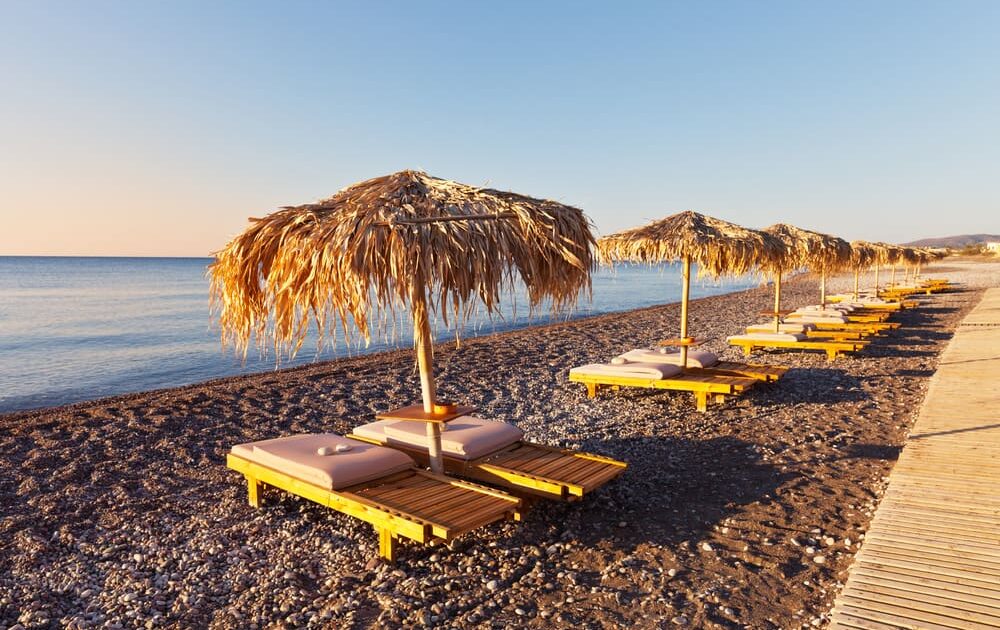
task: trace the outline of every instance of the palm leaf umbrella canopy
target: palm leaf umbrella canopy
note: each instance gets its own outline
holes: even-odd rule
[[[276,353],[296,354],[314,321],[321,337],[335,338],[338,326],[348,336],[353,328],[370,341],[369,316],[380,307],[391,312],[407,305],[413,317],[414,337],[424,408],[404,408],[427,422],[432,470],[441,472],[439,417],[455,411],[436,402],[430,317],[435,314],[457,326],[478,302],[491,317],[499,312],[501,294],[523,281],[532,309],[549,300],[554,310],[573,305],[583,290],[589,290],[594,240],[587,217],[577,208],[550,201],[447,181],[416,171],[403,171],[355,184],[318,203],[283,208],[261,219],[251,219],[251,225],[219,252],[210,267],[211,291],[224,343],[231,343],[245,355],[253,337],[263,347],[265,338],[272,338]]]
[[[792,225],[780,223],[764,228],[764,232],[771,234],[780,239],[788,247],[789,254],[781,267],[771,269],[775,275],[775,310],[774,317],[775,331],[779,331],[780,319],[780,287],[782,271],[805,267],[820,274],[820,288],[821,306],[825,308],[826,294],[826,274],[849,266],[852,251],[849,243],[841,238],[797,227]]]
[[[869,251],[867,255],[869,265],[874,265],[874,291],[875,297],[878,297],[879,291],[879,275],[880,267],[889,264],[891,259],[894,246],[880,242],[871,242],[858,240],[851,243],[853,249],[864,248]],[[856,294],[857,292],[857,281],[856,283]]]
[[[898,265],[905,264],[909,257],[906,247],[893,244],[885,244],[887,252],[887,262],[891,267],[891,273],[890,286],[895,286],[896,282],[896,269]]]
[[[850,266],[854,273],[854,285],[853,298],[855,301],[859,299],[859,287],[860,273],[862,269],[866,269],[875,264],[879,253],[875,245],[864,241],[857,240],[850,243],[851,249],[851,253]]]
[[[710,275],[717,278],[723,274],[738,275],[781,264],[787,254],[786,246],[773,236],[691,211],[685,211],[650,223],[606,236],[597,241],[597,250],[601,262],[608,263],[623,261],[653,264],[678,260],[682,262],[682,293],[680,329],[681,365],[686,368],[688,346],[692,340],[688,337],[688,311],[691,263],[698,264],[699,275]]]

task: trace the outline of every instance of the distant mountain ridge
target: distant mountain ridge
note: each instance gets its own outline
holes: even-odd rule
[[[926,247],[941,247],[960,248],[968,245],[981,244],[990,241],[1000,241],[1000,235],[992,234],[967,234],[961,235],[944,237],[928,238],[913,241],[903,244],[907,246]]]

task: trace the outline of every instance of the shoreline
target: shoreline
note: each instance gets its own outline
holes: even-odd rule
[[[928,298],[922,306],[899,314],[904,326],[856,356],[828,363],[820,353],[760,353],[751,360],[792,367],[783,380],[697,415],[687,394],[628,389],[587,400],[581,387],[566,381],[567,369],[676,334],[678,303],[526,328],[437,346],[436,367],[442,397],[471,402],[482,417],[514,422],[532,441],[600,453],[630,462],[627,473],[579,504],[538,503],[522,522],[498,524],[472,532],[447,546],[428,548],[403,543],[395,568],[371,562],[378,544],[371,527],[295,497],[275,492],[262,510],[247,507],[243,481],[223,465],[231,445],[295,432],[348,431],[391,405],[409,404],[420,395],[411,350],[354,357],[185,386],[0,416],[0,557],[0,627],[49,625],[247,628],[325,625],[487,627],[492,623],[531,627],[605,626],[801,628],[823,624],[877,503],[887,475],[924,398],[927,383],[954,328],[981,293],[969,275],[969,288]],[[771,289],[757,288],[692,301],[690,328],[726,359],[741,358],[724,340],[774,305]],[[816,282],[799,277],[783,286],[789,307],[816,300]],[[996,283],[991,266],[975,276]]]
[[[375,350],[369,353],[361,352],[351,355],[324,359],[305,364],[278,368],[271,370],[229,375],[174,386],[129,392],[49,406],[0,411],[0,422],[10,417],[66,411],[73,411],[82,406],[119,403],[154,394],[161,394],[173,391],[179,393],[195,388],[219,385],[229,381],[260,377],[264,375],[289,373],[331,364],[349,363],[355,361],[370,362],[378,359],[397,360],[401,354],[413,358],[413,350],[409,348]],[[679,296],[678,300],[626,310],[575,316],[571,315],[561,321],[524,325],[489,333],[461,338],[461,345],[482,341],[491,342],[499,340],[503,337],[525,331],[541,331],[601,320],[603,318],[616,317],[630,313],[641,314],[651,310],[680,305]],[[760,286],[744,289],[691,299],[692,305],[702,301],[760,290]],[[435,356],[440,351],[455,347],[454,337],[449,341],[439,341],[434,344]]]
[[[63,410],[72,411],[78,407],[93,404],[109,404],[119,401],[127,401],[139,396],[175,391],[182,392],[194,387],[218,385],[221,381],[235,380],[269,374],[283,373],[330,363],[360,360],[367,361],[374,357],[382,357],[393,361],[398,353],[413,353],[411,348],[379,349],[366,353],[362,348],[347,356],[333,357],[288,367],[279,367],[268,370],[225,375],[183,384],[124,392],[52,405],[6,410],[0,409],[0,421],[15,416],[20,417]],[[484,339],[496,339],[519,331],[551,328],[588,322],[629,313],[640,315],[648,310],[680,305],[680,296],[676,300],[625,310],[594,314],[568,315],[560,321],[505,327],[500,321],[494,322],[502,328],[493,332],[460,338],[462,345]],[[960,270],[967,265],[989,264],[994,261],[971,259],[949,259],[950,265],[940,262],[926,270],[924,278],[955,270]],[[770,287],[771,277],[760,277],[758,286],[691,299],[691,305],[715,298],[749,293]],[[831,289],[830,294],[840,291],[849,291],[853,285],[852,277],[845,274],[839,274],[828,279]],[[785,282],[818,283],[818,279],[805,270],[784,278]],[[449,340],[443,340],[435,343],[435,353],[455,344],[452,335]],[[871,286],[874,278],[872,272],[865,272],[862,286]],[[889,274],[883,269],[882,278],[884,283],[888,282]],[[999,270],[1000,263],[995,263]]]

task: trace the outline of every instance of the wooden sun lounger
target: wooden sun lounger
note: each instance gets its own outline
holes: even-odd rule
[[[533,498],[567,501],[578,501],[586,495],[621,475],[627,468],[627,463],[598,455],[520,441],[479,458],[467,460],[443,454],[444,468],[446,473],[502,487],[507,491]],[[425,466],[429,461],[428,450],[394,441],[389,443],[354,434],[347,437],[403,451],[420,464]]]
[[[839,354],[861,350],[870,343],[869,341],[821,340],[815,338],[801,341],[782,341],[762,339],[738,339],[730,340],[730,344],[741,347],[746,355],[750,355],[754,348],[766,348],[804,350],[821,350],[826,353],[828,360],[834,360]]]
[[[869,327],[863,328],[847,329],[839,328],[828,328],[823,330],[815,329],[804,330],[804,334],[808,337],[815,337],[827,339],[846,340],[858,340],[878,333]],[[748,326],[746,329],[747,333],[769,333],[774,332],[774,326],[767,324],[753,326]]]
[[[891,313],[887,312],[867,312],[852,311],[844,314],[849,323],[881,323],[886,321],[889,317]]]
[[[395,560],[395,542],[401,536],[421,543],[427,543],[433,540],[448,541],[476,528],[506,518],[520,519],[521,499],[500,491],[413,468],[341,490],[331,490],[305,482],[281,472],[228,453],[226,466],[243,474],[247,480],[249,504],[260,508],[263,488],[273,486],[372,524],[379,535],[379,552],[381,557],[391,562]]]
[[[701,412],[707,411],[708,400],[711,395],[719,403],[724,402],[725,396],[736,396],[753,387],[759,380],[755,378],[722,374],[696,373],[690,367],[686,373],[665,379],[572,373],[568,376],[570,381],[583,383],[586,387],[589,399],[596,397],[599,388],[605,386],[617,389],[621,387],[637,387],[692,392],[695,396],[697,410]]]
[[[900,327],[901,323],[884,321],[882,322],[836,322],[824,323],[810,322],[820,333],[824,333],[828,331],[846,331],[865,332],[869,334],[878,334],[884,331],[896,329]]]
[[[701,375],[739,377],[751,378],[763,382],[777,382],[790,368],[782,366],[726,361],[720,361],[709,367],[703,368],[689,367],[685,368],[684,373]]]

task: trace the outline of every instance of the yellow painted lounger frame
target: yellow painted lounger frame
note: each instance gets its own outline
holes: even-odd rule
[[[725,396],[736,396],[749,389],[759,382],[758,378],[707,373],[707,369],[698,374],[693,368],[681,375],[665,379],[570,373],[569,381],[585,384],[589,398],[595,398],[599,389],[605,386],[614,388],[633,387],[692,392],[695,396],[696,407],[699,412],[707,411],[709,397],[713,397],[718,403],[724,402]]]
[[[816,327],[816,332],[821,333],[813,336],[819,336],[828,331],[834,332],[838,331],[843,332],[862,332],[871,335],[882,334],[884,331],[898,329],[901,325],[897,322],[870,322],[866,323],[858,322],[849,322],[845,323],[839,322],[824,323],[808,322],[812,325]],[[796,320],[788,320],[793,322]]]
[[[498,520],[520,518],[521,500],[504,492],[414,468],[341,490],[328,490],[231,454],[227,454],[227,466],[245,476],[248,489],[248,499],[251,506],[260,507],[265,486],[273,486],[372,524],[379,535],[379,555],[392,563],[395,559],[395,542],[400,536],[425,544],[433,540],[449,541],[464,533]]]
[[[591,492],[621,475],[627,468],[627,463],[598,455],[519,441],[514,444],[471,461],[444,455],[444,469],[446,473],[502,487],[506,490],[525,497],[565,501],[578,501]],[[429,458],[426,450],[396,442],[390,443],[352,434],[350,438],[402,451],[422,465],[427,465]]]
[[[845,340],[858,340],[870,336],[878,334],[869,328],[862,328],[858,329],[810,329],[803,331],[807,337],[816,337],[828,339]],[[746,330],[748,334],[757,333],[772,333],[774,330],[772,324],[762,324],[754,326],[748,326]],[[815,325],[811,321],[809,325]]]
[[[767,348],[801,350],[821,350],[825,352],[828,360],[832,361],[841,354],[863,350],[871,342],[860,340],[852,341],[838,340],[820,341],[816,339],[799,341],[779,341],[752,339],[730,340],[731,345],[742,347],[745,355],[750,355],[753,350],[757,348],[763,349]]]

